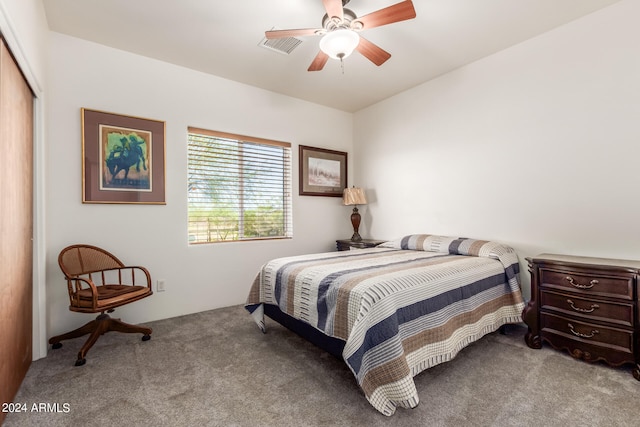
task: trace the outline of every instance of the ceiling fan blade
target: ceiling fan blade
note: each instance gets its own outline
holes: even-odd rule
[[[319,29],[291,29],[287,30],[274,30],[266,31],[265,34],[266,39],[276,39],[289,37],[304,36],[316,35],[316,31],[322,31]]]
[[[416,13],[413,4],[411,0],[406,0],[396,4],[371,13],[358,18],[357,19],[363,26],[362,30],[381,26],[401,21],[416,18]]]
[[[329,57],[327,54],[322,51],[319,51],[319,52],[312,62],[308,69],[308,71],[318,71],[322,70],[327,61],[328,61]]]
[[[360,41],[356,49],[360,53],[372,62],[378,66],[382,65],[385,62],[391,57],[391,54],[387,52],[375,44],[367,40],[360,36]]]
[[[338,17],[342,21],[344,16],[343,15],[343,9],[342,0],[323,0],[323,4],[329,18]]]

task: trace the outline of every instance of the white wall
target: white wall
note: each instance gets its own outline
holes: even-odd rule
[[[412,233],[429,233],[499,240],[515,247],[522,258],[544,252],[640,259],[640,180],[638,170],[640,155],[640,25],[640,1],[626,0],[460,69],[356,113],[354,125],[355,182],[366,188],[372,201],[363,220],[364,233],[373,238],[393,238]],[[527,269],[521,262],[526,298],[529,284]]]
[[[100,246],[115,253],[126,263],[140,264],[149,268],[154,280],[165,279],[167,291],[118,310],[118,315],[128,322],[140,323],[244,302],[251,284],[261,264],[274,257],[300,253],[335,250],[335,239],[350,235],[349,212],[337,198],[298,196],[298,144],[352,152],[352,115],[158,61],[55,33],[50,33],[49,78],[47,182],[48,209],[47,222],[47,288],[49,336],[63,332],[90,320],[92,316],[69,313],[66,286],[57,264],[57,254],[66,245],[83,242]],[[230,243],[190,246],[187,242],[187,159],[186,134],[188,125],[197,127],[291,142],[293,154],[294,222],[294,239],[288,240]],[[81,204],[81,158],[80,107],[166,121],[166,206]]]

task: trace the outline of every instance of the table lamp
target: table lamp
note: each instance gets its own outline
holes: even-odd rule
[[[354,233],[351,238],[352,241],[361,241],[362,239],[358,232],[361,220],[361,216],[358,211],[357,205],[361,205],[368,204],[363,189],[361,188],[351,187],[353,188],[345,188],[343,194],[343,205],[354,205],[353,211],[351,215],[351,221],[354,231]]]

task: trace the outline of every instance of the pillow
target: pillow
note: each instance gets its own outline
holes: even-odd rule
[[[451,244],[459,238],[455,237],[441,236],[425,234],[413,234],[391,241],[386,242],[378,246],[383,247],[399,249],[449,253],[449,248]]]

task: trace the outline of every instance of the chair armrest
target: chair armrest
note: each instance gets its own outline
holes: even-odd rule
[[[124,285],[136,285],[141,286],[144,285],[135,279],[137,277],[143,276],[145,280],[144,286],[151,288],[152,284],[150,273],[145,267],[139,266],[124,266],[122,267],[118,267],[95,271],[88,273],[89,276],[97,274],[101,275],[101,283],[104,284],[107,282],[106,277],[109,272],[116,272],[118,277],[117,284]],[[123,281],[123,276],[122,272],[130,271],[131,279],[131,283]]]
[[[91,291],[92,299],[92,305],[94,308],[97,307],[98,299],[98,292],[96,286],[90,278],[78,277],[67,277],[68,289],[69,290],[70,304],[73,306],[80,306],[80,297],[78,291],[86,288],[82,286],[83,283],[86,284]],[[74,303],[74,298],[76,299]]]
[[[151,289],[152,287],[152,283],[151,276],[149,272],[145,267],[139,266],[126,266],[121,269],[131,269],[132,271],[133,283],[135,286],[135,271],[141,271],[146,279],[146,286]]]

